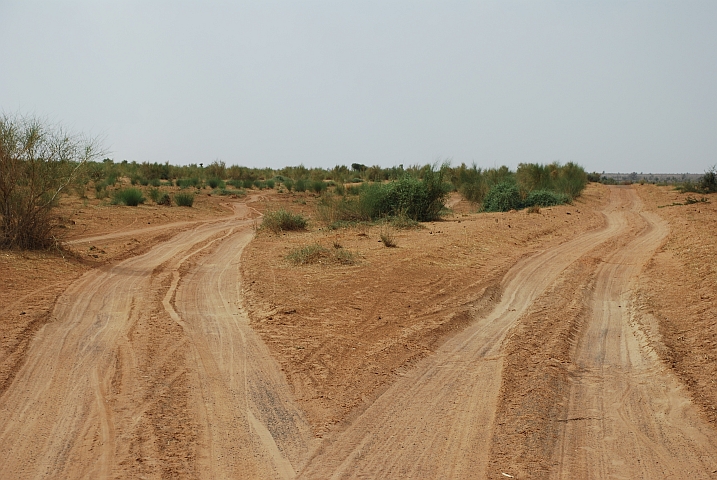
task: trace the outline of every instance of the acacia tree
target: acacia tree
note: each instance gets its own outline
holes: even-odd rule
[[[86,162],[100,155],[96,140],[92,140],[80,135],[69,134],[62,126],[53,125],[34,117],[9,116],[2,114],[0,118],[0,248],[38,249],[47,248],[57,244],[53,231],[53,224],[50,213],[56,207],[61,196]]]

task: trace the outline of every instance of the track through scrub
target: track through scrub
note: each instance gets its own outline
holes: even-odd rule
[[[699,415],[679,385],[651,353],[629,306],[631,284],[664,238],[666,227],[658,218],[643,212],[633,189],[610,188],[610,203],[604,208],[605,226],[518,262],[502,279],[502,299],[493,311],[454,336],[388,387],[375,401],[316,444],[279,367],[252,329],[242,308],[239,269],[242,251],[251,237],[251,221],[247,205],[238,204],[234,218],[183,224],[186,229],[140,256],[91,271],[69,286],[52,311],[53,320],[40,330],[27,351],[27,360],[0,398],[0,461],[3,477],[16,478],[478,478],[485,477],[503,366],[503,345],[507,333],[538,298],[577,260],[604,245],[602,263],[597,263],[590,318],[572,356],[577,367],[566,417],[554,420],[564,426],[552,473],[556,478],[658,478],[688,475],[705,479],[717,469],[715,432]]]
[[[0,399],[0,456],[4,478],[47,478],[172,477],[223,478],[245,475],[262,478],[286,478],[294,475],[294,466],[304,455],[308,429],[289,394],[277,365],[251,330],[241,308],[237,263],[244,245],[251,239],[251,220],[240,220],[247,207],[239,207],[235,218],[199,223],[139,256],[109,267],[92,270],[68,287],[53,309],[53,320],[39,331],[28,351],[27,360]],[[189,285],[181,281],[180,272],[197,256],[207,263],[193,270]]]
[[[501,347],[506,334],[514,323],[540,294],[573,262],[598,245],[628,230],[629,222],[623,211],[634,207],[635,195],[627,189],[612,189],[610,203],[605,207],[606,227],[589,232],[550,250],[518,262],[502,281],[502,301],[491,313],[446,342],[437,352],[397,381],[343,430],[328,438],[318,449],[300,476],[307,478],[473,478],[482,476],[486,466],[490,436],[501,377]]]
[[[605,258],[596,271],[596,284],[588,323],[573,355],[577,371],[572,380],[566,418],[560,419],[564,424],[562,439],[554,463],[558,466],[552,476],[559,478],[713,478],[717,471],[717,434],[699,413],[674,375],[666,369],[650,346],[636,319],[638,313],[631,308],[631,293],[635,282],[649,260],[668,234],[667,224],[653,213],[641,211],[639,200],[633,210],[626,213],[637,232],[630,243]]]

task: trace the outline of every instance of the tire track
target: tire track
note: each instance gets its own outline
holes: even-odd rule
[[[676,378],[660,362],[634,318],[636,314],[630,307],[633,286],[646,264],[669,233],[668,225],[656,215],[643,211],[638,200],[629,214],[631,223],[637,226],[637,233],[629,244],[608,256],[596,271],[596,287],[591,306],[590,321],[576,347],[573,360],[579,370],[572,382],[566,419],[583,418],[581,422],[565,422],[560,448],[557,452],[555,478],[680,478],[687,473],[696,478],[711,478],[717,470],[717,434],[701,416]]]
[[[489,442],[500,383],[502,364],[501,349],[506,333],[537,297],[573,262],[598,245],[624,232],[630,226],[623,210],[634,208],[635,196],[622,189],[611,189],[611,203],[605,208],[606,226],[599,230],[587,233],[550,250],[518,262],[506,275],[502,283],[503,296],[499,305],[488,315],[449,340],[432,356],[419,363],[416,368],[399,379],[362,413],[341,431],[329,436],[315,452],[300,477],[305,478],[403,478],[407,477],[432,478],[471,478],[484,475],[489,449]]]

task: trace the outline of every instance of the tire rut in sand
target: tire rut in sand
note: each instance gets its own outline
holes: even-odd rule
[[[635,198],[622,190],[613,190],[610,204],[605,208],[606,226],[600,230],[589,232],[548,251],[521,261],[508,272],[502,283],[503,296],[501,302],[492,312],[449,340],[432,356],[424,360],[390,387],[372,404],[341,431],[326,437],[299,477],[306,478],[473,478],[483,476],[488,458],[489,442],[500,384],[502,364],[502,346],[506,333],[529,306],[567,267],[591,249],[626,230],[629,222],[620,211],[634,204]]]
[[[26,361],[0,399],[0,453],[3,475],[9,478],[60,478],[147,477],[224,478],[226,464],[234,468],[232,476],[257,474],[261,478],[291,477],[304,448],[301,417],[286,396],[276,393],[281,373],[238,314],[239,287],[236,261],[249,238],[250,222],[235,218],[201,223],[142,254],[113,266],[92,270],[68,287],[53,309],[53,321],[41,329],[29,348]],[[196,304],[212,323],[184,311],[184,299],[198,298],[190,294],[193,288],[183,288],[176,275],[183,263],[203,254],[212,264],[192,287],[209,284],[213,290],[202,293]],[[231,426],[220,422],[240,417],[243,428],[232,431],[230,439],[220,437]],[[237,385],[244,402],[221,396]],[[220,449],[231,441],[251,454]],[[179,283],[174,303],[162,302]],[[216,340],[217,350],[205,349],[207,336]],[[208,415],[210,407],[228,414],[225,418]],[[220,462],[211,453],[227,454]],[[215,275],[223,283],[209,282]],[[200,360],[211,369],[194,364]],[[213,434],[211,446],[204,444]]]
[[[654,214],[641,211],[639,200],[632,212],[627,213],[639,230],[632,241],[624,247],[605,257],[597,269],[594,294],[590,303],[591,313],[573,355],[576,372],[572,379],[561,442],[554,459],[556,468],[552,476],[556,478],[661,478],[690,476],[696,478],[711,478],[717,470],[717,433],[699,413],[674,375],[661,364],[635,318],[638,313],[631,308],[632,289],[638,276],[668,233],[667,224]]]

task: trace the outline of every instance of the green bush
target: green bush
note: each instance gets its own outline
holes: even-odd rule
[[[271,179],[265,182],[266,187],[269,189],[274,189],[275,187],[275,181]]]
[[[207,180],[207,184],[210,188],[214,189],[218,188],[222,188],[226,185],[223,181],[218,178],[211,178]]]
[[[126,188],[128,189],[117,190],[113,195],[112,204],[119,204],[129,206],[137,206],[142,203],[144,203],[145,199],[140,189],[133,188]]]
[[[253,181],[249,179],[246,179],[242,181],[242,187],[245,189],[251,189],[253,186]]]
[[[311,190],[316,193],[320,194],[327,189],[327,185],[324,181],[318,180],[311,182]]]
[[[188,193],[178,193],[174,195],[174,200],[177,206],[193,207],[194,199],[194,194]]]
[[[157,188],[150,188],[149,191],[149,195],[152,200],[156,203],[158,203],[158,202],[161,197],[161,193],[159,189]]]
[[[286,179],[283,183],[283,184],[286,188],[288,191],[292,191],[293,187],[294,189],[294,184],[293,180],[289,179]]]
[[[294,189],[297,192],[305,192],[307,189],[307,182],[304,178],[300,178],[295,182]]]
[[[200,182],[198,178],[197,177],[193,177],[191,178],[187,178],[177,179],[176,183],[178,187],[182,189],[190,187],[195,187],[199,186]]]
[[[570,199],[567,195],[546,190],[536,190],[531,192],[527,195],[523,207],[530,207],[535,206],[544,207],[553,206],[568,203]]]
[[[222,188],[218,188],[212,192],[213,194],[223,196],[233,195],[240,196],[245,196],[247,191],[243,190],[232,189]]]
[[[263,221],[261,225],[261,229],[265,229],[275,233],[279,233],[283,231],[294,231],[306,229],[307,221],[301,214],[294,214],[283,209],[279,209],[280,210],[266,212],[263,217]]]
[[[705,172],[705,174],[700,178],[699,183],[699,187],[702,193],[717,193],[717,166],[713,166],[712,168]]]
[[[152,186],[154,187],[158,187],[161,185],[161,181],[160,179],[155,177],[155,178],[150,179],[148,183]]]
[[[504,212],[515,209],[516,210],[522,207],[520,192],[517,185],[511,182],[502,182],[493,186],[488,192],[483,202],[482,210],[486,212]]]

